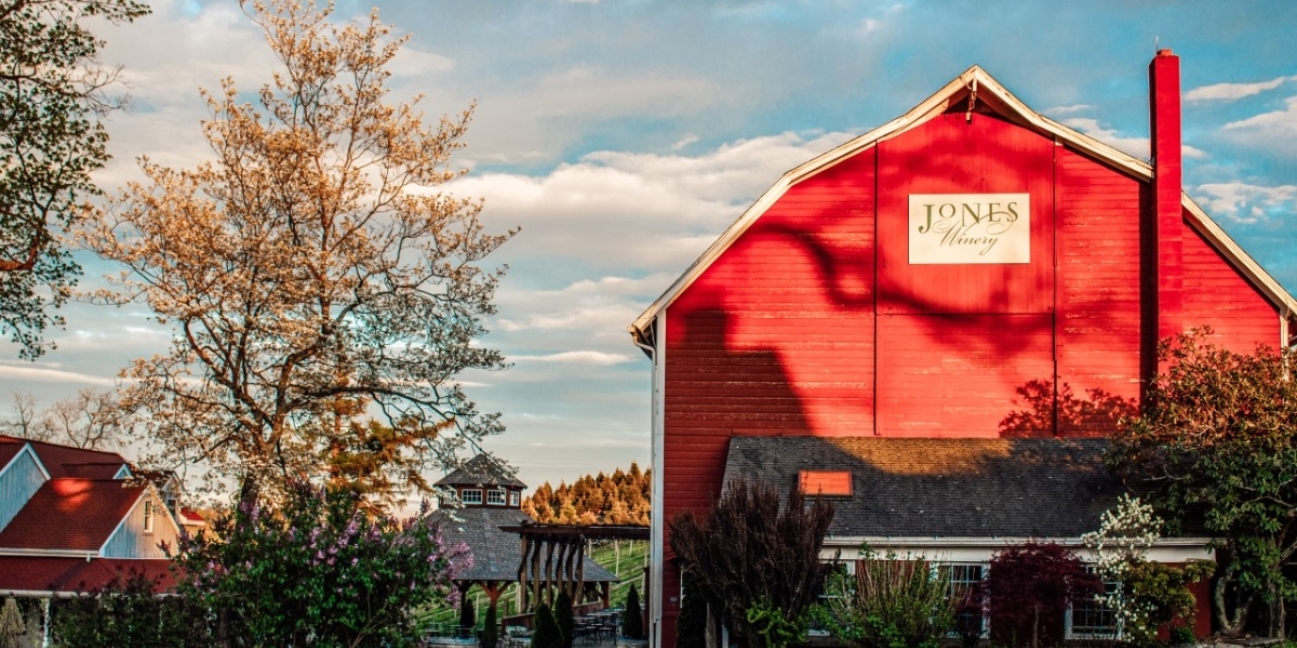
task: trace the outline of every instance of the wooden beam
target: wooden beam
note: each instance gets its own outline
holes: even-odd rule
[[[520,612],[524,612],[529,610],[530,597],[528,595],[528,571],[527,567],[528,553],[531,547],[531,538],[526,535],[522,535],[521,554],[520,562],[516,579],[519,584],[520,606]]]
[[[552,607],[554,602],[553,583],[554,585],[553,570],[553,563],[555,543],[551,539],[547,538],[542,541],[546,548],[546,556],[544,568],[546,589],[545,592],[546,602]]]
[[[543,540],[538,539],[533,542],[533,547],[531,560],[532,576],[532,593],[533,595],[531,604],[527,607],[527,611],[534,611],[534,609],[541,601],[541,592],[540,587],[543,579],[540,569],[540,554],[543,544]]]

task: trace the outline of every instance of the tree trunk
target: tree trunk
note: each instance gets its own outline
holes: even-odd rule
[[[1039,609],[1033,609],[1032,641],[1031,644],[1032,648],[1038,648],[1039,613]]]
[[[1224,572],[1216,581],[1213,588],[1213,600],[1216,618],[1221,630],[1221,634],[1226,637],[1236,637],[1241,635],[1247,618],[1248,611],[1252,604],[1254,597],[1250,595],[1238,603],[1232,616],[1230,615],[1226,603],[1226,597],[1227,589],[1233,575],[1237,570],[1237,564],[1231,559]]]

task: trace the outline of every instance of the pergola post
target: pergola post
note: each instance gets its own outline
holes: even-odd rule
[[[584,596],[584,583],[585,579],[584,566],[584,553],[586,540],[583,536],[579,536],[576,540],[577,544],[576,551],[576,569],[575,578],[576,584],[575,591],[583,598]]]
[[[527,534],[521,534],[521,557],[519,567],[517,573],[517,581],[519,584],[518,597],[519,595],[519,612],[530,610],[530,599],[528,595],[528,576],[527,563],[528,553],[531,547],[531,539]]]
[[[544,565],[545,583],[545,597],[546,603],[552,607],[554,602],[553,584],[554,580],[553,576],[554,542],[548,538],[543,538],[542,543],[546,548],[546,557]]]
[[[533,544],[531,561],[532,575],[532,600],[527,609],[532,612],[541,601],[541,593],[540,586],[543,579],[540,569],[540,553],[543,542],[538,539]]]

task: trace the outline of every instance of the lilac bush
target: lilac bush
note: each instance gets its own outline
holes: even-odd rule
[[[365,510],[354,492],[294,484],[280,508],[245,507],[218,525],[217,534],[182,540],[178,562],[182,594],[202,602],[209,610],[217,645],[233,647],[274,645],[319,647],[408,646],[414,643],[412,610],[423,605],[448,602],[456,592],[451,579],[471,566],[471,555],[464,544],[451,545],[444,541],[437,524],[428,519],[425,508],[418,517],[402,521]]]

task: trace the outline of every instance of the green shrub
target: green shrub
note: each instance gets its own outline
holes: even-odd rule
[[[698,590],[721,621],[753,648],[786,648],[783,642],[769,643],[789,627],[808,627],[808,613],[816,603],[825,575],[831,568],[820,560],[819,551],[833,517],[833,505],[819,497],[808,503],[803,493],[794,486],[782,498],[779,489],[766,482],[736,482],[729,484],[713,508],[701,517],[690,511],[679,513],[670,523],[670,545],[683,565],[697,577]]]
[[[1170,629],[1170,640],[1172,645],[1184,645],[1197,643],[1197,638],[1192,627],[1188,625],[1173,625]]]
[[[195,648],[212,645],[212,638],[205,626],[206,610],[196,605],[189,598],[178,596],[156,596],[157,583],[132,569],[129,573],[119,574],[101,590],[55,602],[52,614],[51,638],[54,645],[82,648],[116,648],[122,646],[145,648]]]
[[[868,552],[854,576],[841,571],[831,574],[826,583],[825,627],[846,644],[860,648],[936,648],[955,626],[955,602],[948,597],[949,579],[947,572],[933,572],[924,560],[901,559],[890,553],[881,559]]]

